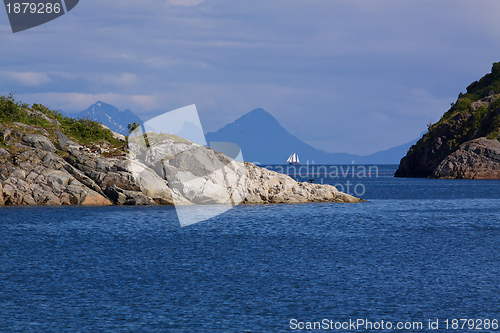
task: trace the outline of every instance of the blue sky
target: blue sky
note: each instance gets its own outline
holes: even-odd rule
[[[71,12],[47,24],[12,35],[5,9],[0,14],[0,94],[14,93],[17,99],[30,103],[41,103],[70,112],[82,111],[98,100],[112,104],[121,109],[129,108],[145,120],[164,112],[196,103],[205,132],[216,130],[253,109],[261,107],[268,111],[290,132],[311,145],[332,152],[346,152],[364,155],[405,143],[417,138],[430,121],[436,122],[467,85],[490,71],[492,63],[500,60],[500,1],[417,1],[253,0],[249,1],[197,0],[82,0]]]

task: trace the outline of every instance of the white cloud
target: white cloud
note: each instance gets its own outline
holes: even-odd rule
[[[62,82],[64,80],[72,81],[77,80],[85,80],[89,83],[94,85],[98,84],[102,86],[112,86],[120,88],[127,86],[133,85],[137,83],[137,75],[133,73],[126,73],[106,74],[100,73],[78,72],[71,72],[51,72],[50,75],[54,81]]]
[[[37,103],[45,105],[53,109],[60,109],[69,112],[75,112],[82,111],[98,101],[101,101],[115,106],[122,110],[128,108],[133,110],[133,112],[139,115],[144,112],[154,109],[158,109],[157,96],[139,95],[130,95],[113,93],[97,94],[69,93],[61,93],[53,92],[51,93],[17,94],[16,99],[30,104]]]
[[[39,86],[43,84],[51,82],[51,80],[48,75],[49,74],[44,73],[30,72],[19,72],[5,71],[1,73],[19,84],[29,86]]]

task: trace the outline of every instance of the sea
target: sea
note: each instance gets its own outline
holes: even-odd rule
[[[289,169],[285,166],[265,166],[304,181],[335,185],[367,201],[356,204],[326,203],[260,205],[240,205],[214,218],[184,227],[180,226],[174,207],[1,207],[0,215],[0,332],[362,332],[500,332],[500,180],[442,180],[393,177],[398,165],[359,166],[347,165]]]

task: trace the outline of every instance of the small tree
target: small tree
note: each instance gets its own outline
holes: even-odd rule
[[[133,132],[136,128],[140,126],[140,124],[136,122],[132,122],[134,123],[129,123],[127,126],[127,128],[129,132],[129,134]]]
[[[428,122],[427,127],[428,131],[430,131],[433,125],[432,120],[432,118],[429,123]]]

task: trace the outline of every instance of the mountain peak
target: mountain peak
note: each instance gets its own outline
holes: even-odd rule
[[[113,105],[110,104],[99,100],[98,101],[91,105],[92,106],[108,107],[111,108],[119,110],[118,109],[118,108]]]
[[[314,150],[314,148],[301,141],[286,130],[280,124],[270,113],[261,108],[257,108],[242,116],[226,126],[214,133],[207,133],[206,137],[208,142],[230,142],[238,144],[242,150],[244,158],[248,161],[256,162],[275,163],[284,163],[291,152],[295,151],[307,155],[306,151]]]
[[[258,108],[253,110],[241,117],[241,118],[246,117],[265,117],[275,119],[270,113],[266,111],[262,108]]]
[[[269,113],[262,108],[257,108],[253,110],[246,114],[266,114],[270,115]]]
[[[128,133],[127,125],[134,122],[143,123],[138,116],[128,109],[121,111],[116,107],[110,104],[101,101],[97,101],[86,109],[78,114],[80,118],[87,117],[98,121],[102,123],[114,131],[122,134],[127,135]]]
[[[273,116],[262,108],[257,108],[235,120],[232,124],[226,125],[226,127],[235,125],[242,126],[250,128],[254,128],[258,127],[265,131],[274,130],[282,131],[286,131]]]

